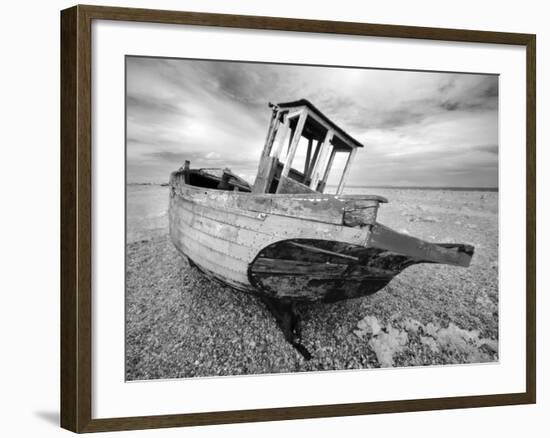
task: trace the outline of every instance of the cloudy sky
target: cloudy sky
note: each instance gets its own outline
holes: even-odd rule
[[[127,182],[166,182],[171,171],[178,169],[187,158],[193,167],[228,167],[253,183],[270,116],[268,102],[276,103],[306,98],[345,130],[366,146],[358,151],[347,185],[498,187],[498,80],[497,76],[322,67],[129,57],[127,63]]]

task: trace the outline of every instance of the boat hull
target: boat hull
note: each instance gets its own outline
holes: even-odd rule
[[[432,244],[399,234],[375,222],[379,203],[386,200],[375,196],[344,196],[313,194],[281,195],[242,193],[190,186],[177,172],[171,175],[169,218],[171,239],[179,251],[208,276],[238,290],[261,295],[269,299],[291,302],[334,301],[358,297],[374,293],[384,287],[393,277],[412,264],[427,262],[443,263],[468,266],[473,250],[469,245],[451,244]],[[350,227],[352,221],[360,225]]]
[[[318,222],[303,218],[286,216],[276,213],[272,205],[265,209],[271,213],[236,208],[235,197],[252,197],[256,195],[197,188],[180,183],[171,185],[170,197],[169,216],[170,237],[177,249],[187,257],[206,274],[232,287],[246,292],[261,293],[255,284],[251,283],[249,276],[249,267],[263,249],[277,242],[294,239],[329,239],[354,244],[367,241],[371,232],[368,228],[356,229],[331,223]],[[302,211],[302,215],[307,215],[308,211]],[[322,201],[317,202],[322,205]]]

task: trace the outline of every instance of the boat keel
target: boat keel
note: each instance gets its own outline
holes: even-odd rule
[[[275,318],[286,340],[303,356],[305,360],[310,360],[313,356],[301,342],[300,320],[294,303],[288,300],[279,300],[271,298],[261,294],[260,297]]]

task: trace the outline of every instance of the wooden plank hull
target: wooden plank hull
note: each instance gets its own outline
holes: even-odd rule
[[[373,241],[372,236],[367,246],[344,244],[340,242],[307,240],[278,242],[263,250],[249,267],[249,277],[252,284],[271,298],[276,300],[303,301],[320,301],[329,302],[359,297],[372,294],[386,286],[392,279],[406,268],[414,264],[435,262],[421,257],[425,252],[408,256],[383,247],[384,241],[380,242],[381,247],[371,246]],[[430,251],[441,251],[451,264],[461,264],[472,255],[472,248],[466,245],[456,244],[428,244]]]
[[[185,183],[179,172],[171,176],[169,219],[171,239],[177,248],[207,275],[241,291],[259,294],[270,299],[282,301],[333,301],[371,294],[382,288],[396,275],[408,266],[423,262],[443,263],[468,266],[474,249],[465,245],[436,245],[396,233],[375,222],[378,204],[386,200],[375,196],[343,196],[314,194],[274,195],[234,192],[196,187]]]
[[[248,274],[249,266],[263,249],[279,241],[300,238],[321,240],[326,238],[351,243],[367,242],[370,232],[368,228],[356,229],[330,223],[316,222],[314,227],[310,219],[292,217],[277,213],[273,206],[266,206],[267,213],[235,208],[234,203],[224,201],[228,194],[230,198],[237,196],[255,196],[248,194],[241,195],[228,192],[180,186],[179,194],[171,188],[169,213],[170,235],[173,242],[178,249],[208,275],[240,290],[251,292],[259,292],[250,282]]]

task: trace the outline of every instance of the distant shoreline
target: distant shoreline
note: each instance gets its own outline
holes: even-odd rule
[[[166,182],[161,183],[155,182],[130,182],[125,185],[130,186],[167,186],[170,184]]]
[[[450,187],[440,186],[442,187],[434,186],[400,186],[378,185],[346,185],[347,188],[355,188],[353,189],[361,188],[388,189],[411,190],[457,191],[468,191],[491,192],[497,192],[499,191],[498,187]],[[126,183],[129,186],[168,186],[168,183],[139,182]]]
[[[374,185],[346,185],[347,188],[366,188],[389,189],[412,190],[423,190],[456,191],[470,191],[493,192],[497,192],[499,191],[498,187],[457,187],[435,186],[396,186]]]

